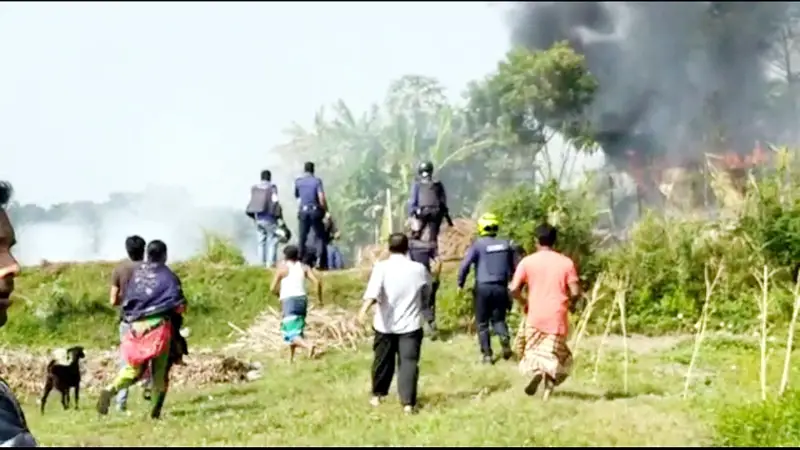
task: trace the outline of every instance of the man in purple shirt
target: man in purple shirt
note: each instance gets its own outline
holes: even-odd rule
[[[321,270],[327,270],[328,266],[327,247],[327,236],[324,221],[329,216],[328,207],[322,181],[314,175],[315,166],[313,162],[305,162],[304,167],[304,174],[295,180],[295,196],[298,200],[299,209],[298,214],[298,244],[301,261],[306,257],[308,235],[312,229],[315,238],[313,247],[316,251],[317,268]]]

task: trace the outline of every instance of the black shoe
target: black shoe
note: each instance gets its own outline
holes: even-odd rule
[[[541,382],[543,378],[541,374],[534,375],[529,384],[525,387],[524,391],[527,395],[531,396],[535,395]]]
[[[493,358],[491,355],[484,355],[482,358],[482,363],[484,364],[488,364],[490,365],[494,363]]]
[[[502,358],[505,360],[510,360],[513,356],[513,352],[510,347],[504,347],[503,350]]]
[[[97,408],[97,412],[101,415],[107,415],[109,410],[113,394],[110,390],[104,389],[100,394],[96,408]]]
[[[149,401],[151,400],[151,388],[149,387],[144,387],[142,391],[142,393],[144,400]]]

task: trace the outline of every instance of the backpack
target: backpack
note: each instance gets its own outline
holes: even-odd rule
[[[279,206],[277,202],[273,202],[272,199],[274,189],[272,184],[269,184],[265,187],[261,185],[256,185],[251,188],[251,199],[247,206],[245,211],[247,215],[252,217],[256,214],[261,213],[267,213],[273,216],[278,217],[275,213],[279,214]]]
[[[417,203],[419,208],[439,208],[442,206],[441,197],[441,186],[439,181],[427,180],[420,180],[418,186],[419,186],[418,195],[418,201]]]

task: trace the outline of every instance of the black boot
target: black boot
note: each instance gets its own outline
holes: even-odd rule
[[[150,415],[151,419],[158,419],[160,418],[166,395],[166,392],[162,392],[155,395],[157,395]]]
[[[510,341],[509,340],[505,340],[501,342],[502,350],[502,356],[504,360],[508,360],[512,358],[513,354],[513,352],[510,345]]]

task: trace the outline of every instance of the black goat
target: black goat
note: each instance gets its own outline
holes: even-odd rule
[[[40,404],[41,413],[44,413],[47,397],[54,388],[61,393],[61,403],[65,410],[69,408],[69,389],[74,388],[75,409],[78,409],[79,396],[81,375],[80,374],[79,360],[86,357],[82,346],[75,346],[66,350],[70,361],[68,365],[59,364],[56,360],[52,360],[48,363],[44,391]]]

